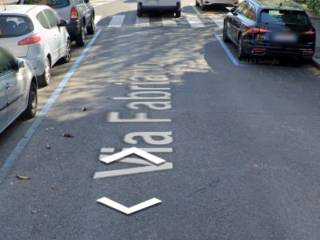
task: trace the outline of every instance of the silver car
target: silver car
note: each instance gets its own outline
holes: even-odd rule
[[[32,68],[29,63],[22,59],[18,59],[14,57],[4,49],[0,48],[0,133],[7,127],[16,119],[21,116],[26,119],[32,118],[36,115],[37,107],[37,80],[32,71]]]

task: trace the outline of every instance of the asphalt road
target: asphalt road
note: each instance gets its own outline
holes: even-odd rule
[[[29,122],[18,121],[0,136],[0,157],[2,165],[9,166],[0,186],[0,239],[8,240],[23,239],[41,240],[48,239],[71,240],[125,239],[136,240],[183,240],[316,240],[320,239],[320,189],[319,185],[320,177],[320,118],[319,71],[310,65],[285,61],[261,60],[254,62],[237,62],[234,57],[234,48],[219,41],[222,11],[212,10],[205,13],[197,12],[188,1],[184,2],[183,16],[180,20],[170,19],[166,21],[158,16],[136,22],[135,1],[116,1],[106,4],[96,3],[99,19],[99,32],[84,53],[79,49],[75,49],[72,63],[55,67],[52,87],[40,90],[40,100],[42,107],[74,63],[82,56],[83,60],[51,108],[34,131],[32,137],[26,133],[37,119]],[[107,165],[98,160],[102,148],[115,148],[114,153],[131,146],[153,149],[152,153],[173,164],[173,169],[131,175],[93,179],[94,173],[122,169],[127,170],[138,165],[121,162],[117,162]],[[126,206],[131,206],[155,197],[161,200],[161,204],[129,216],[120,213],[96,202],[100,197],[107,197]],[[30,139],[19,155],[16,147],[21,139]],[[17,175],[30,176],[30,180],[18,180]]]

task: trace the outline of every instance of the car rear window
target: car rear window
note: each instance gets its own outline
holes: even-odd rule
[[[24,35],[29,33],[33,31],[33,25],[29,18],[21,16],[12,16],[0,15],[0,36],[1,38],[8,37],[16,37]]]
[[[24,0],[24,4],[41,5],[47,5],[53,8],[62,8],[70,5],[70,1],[68,0]]]
[[[263,24],[270,25],[268,24],[277,25],[309,25],[309,21],[308,17],[303,11],[285,10],[279,10],[270,9],[266,10],[261,11],[261,23]]]

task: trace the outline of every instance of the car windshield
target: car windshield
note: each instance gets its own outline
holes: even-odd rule
[[[53,8],[62,8],[68,6],[70,4],[69,0],[24,0],[24,4],[41,5],[47,5]]]
[[[1,15],[0,18],[0,36],[1,38],[8,37],[15,37],[24,35],[29,33],[33,31],[33,26],[31,22],[28,18],[20,16],[9,16]]]
[[[268,10],[263,10],[261,13],[261,23],[263,24],[270,25],[309,25],[309,21],[307,16],[304,12],[300,11],[288,10],[278,10],[270,9]]]

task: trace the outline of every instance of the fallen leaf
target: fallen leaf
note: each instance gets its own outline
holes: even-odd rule
[[[68,133],[64,133],[63,136],[63,137],[68,138],[73,138],[74,136],[72,134]]]
[[[28,176],[18,175],[15,177],[20,180],[31,180],[31,177]]]

